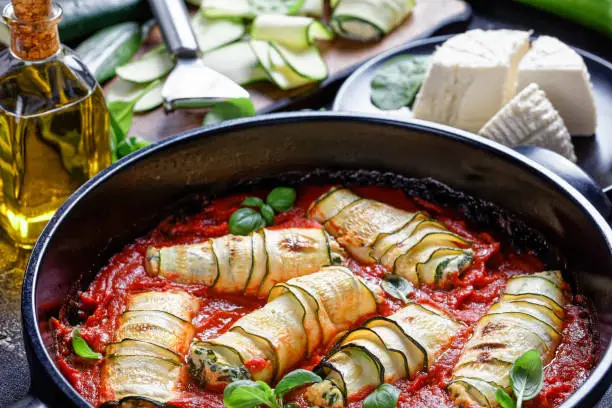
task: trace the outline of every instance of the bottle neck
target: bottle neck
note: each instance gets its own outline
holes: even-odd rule
[[[3,17],[10,29],[11,51],[16,57],[26,61],[37,61],[44,60],[56,54],[61,48],[59,37],[58,24],[62,16],[62,9],[58,6],[53,6],[50,0],[14,0],[4,8]]]

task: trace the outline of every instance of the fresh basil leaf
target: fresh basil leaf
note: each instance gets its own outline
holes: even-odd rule
[[[407,296],[414,291],[414,287],[412,283],[406,279],[401,276],[393,274],[386,274],[381,282],[381,286],[386,293],[395,298],[400,300],[405,303],[409,303],[408,302]]]
[[[278,383],[273,393],[278,397],[282,398],[282,396],[293,389],[301,386],[307,384],[317,383],[322,381],[321,377],[314,373],[310,371],[302,369],[297,369],[285,375]]]
[[[363,402],[363,408],[396,408],[400,393],[400,390],[392,385],[386,383],[381,385],[368,396]]]
[[[242,202],[241,206],[252,207],[257,207],[257,208],[261,207],[264,203],[264,202],[261,198],[257,197],[248,197]]]
[[[263,204],[260,209],[263,217],[265,221],[268,226],[274,225],[275,217],[275,212],[273,208],[269,205],[267,204]]]
[[[98,359],[103,358],[101,354],[93,351],[87,343],[81,336],[79,329],[74,329],[72,333],[72,346],[76,354],[80,357],[88,359]]]
[[[252,408],[264,405],[274,408],[279,408],[274,397],[273,392],[268,385],[260,381],[256,382],[248,380],[241,380],[230,384],[225,389],[223,402],[226,407],[231,408]]]
[[[411,107],[418,92],[425,78],[428,67],[429,57],[412,55],[406,55],[391,59],[376,73],[371,82],[371,102],[378,108],[382,110],[394,110],[406,106]]]
[[[510,382],[517,400],[517,407],[520,408],[523,401],[529,400],[535,398],[541,390],[543,385],[543,368],[540,353],[536,350],[530,350],[525,353],[515,361],[510,372]]]
[[[131,126],[134,113],[134,108],[137,102],[150,91],[154,88],[159,85],[160,81],[153,81],[144,88],[134,99],[130,101],[116,100],[108,103],[108,107],[109,113],[114,119],[119,126],[124,136],[128,134]]]
[[[234,212],[229,219],[229,229],[231,234],[238,235],[246,235],[266,225],[265,221],[260,213],[250,208],[241,208]]]
[[[516,405],[513,399],[505,390],[501,389],[498,388],[495,393],[496,401],[500,404],[501,408],[516,408]]]
[[[116,156],[118,160],[142,148],[150,145],[151,143],[147,141],[141,139],[134,136],[123,140],[116,146]]]
[[[272,208],[278,212],[285,212],[290,210],[293,206],[296,200],[296,193],[295,189],[287,187],[277,187],[272,190],[268,195],[266,201]]]
[[[206,115],[203,122],[203,126],[205,126],[221,122],[226,120],[254,116],[256,112],[252,101],[248,98],[239,98],[214,104],[214,106]]]

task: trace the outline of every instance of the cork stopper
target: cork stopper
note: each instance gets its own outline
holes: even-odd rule
[[[61,8],[53,6],[52,0],[11,0],[12,3],[5,8],[4,17],[11,30],[11,51],[18,57],[27,61],[34,61],[46,59],[57,53],[60,48],[58,25],[61,18]]]

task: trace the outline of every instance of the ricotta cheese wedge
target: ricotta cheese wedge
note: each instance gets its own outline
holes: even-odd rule
[[[545,92],[536,84],[532,82],[520,92],[505,106],[480,130],[479,134],[493,140],[510,147],[522,145],[534,145],[546,148],[559,153],[575,163],[576,157],[571,138],[562,118],[548,99]]]
[[[488,31],[477,29],[452,37],[436,50],[433,56],[426,79],[418,95],[413,109],[414,117],[452,126],[472,132],[476,132],[516,94],[518,64],[528,50],[530,32],[513,30],[494,30]]]
[[[530,84],[535,82],[545,91],[548,98],[559,112],[564,121],[571,135],[594,135],[596,126],[596,110],[590,77],[582,57],[574,50],[554,37],[541,36],[532,43],[531,49],[525,56],[519,65],[518,82],[519,89],[523,89]]]

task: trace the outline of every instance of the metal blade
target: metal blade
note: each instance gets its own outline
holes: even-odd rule
[[[221,101],[238,98],[248,98],[249,94],[246,90],[225,76],[207,67],[198,59],[178,59],[176,66],[167,79],[162,90],[162,94],[165,110],[169,112],[176,109],[187,108],[201,108]]]

